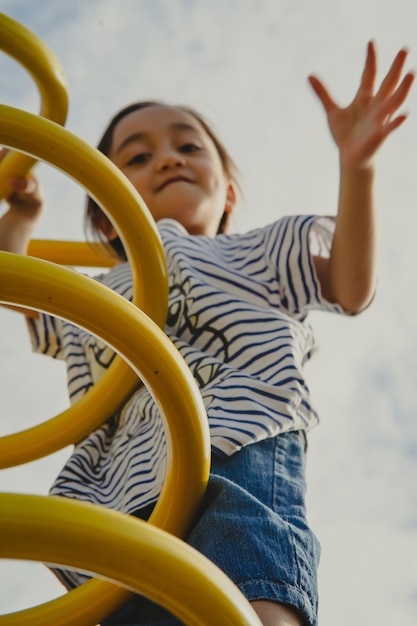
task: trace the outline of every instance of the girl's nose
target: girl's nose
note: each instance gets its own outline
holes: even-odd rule
[[[174,168],[179,167],[183,167],[185,164],[185,160],[184,156],[180,153],[176,151],[171,150],[166,152],[162,155],[160,157],[157,164],[157,171],[163,171]]]

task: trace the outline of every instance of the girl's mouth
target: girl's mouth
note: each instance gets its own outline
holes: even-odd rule
[[[158,191],[162,190],[166,187],[174,183],[179,182],[185,182],[189,183],[193,182],[189,179],[183,176],[175,176],[170,178],[165,181],[159,186]]]

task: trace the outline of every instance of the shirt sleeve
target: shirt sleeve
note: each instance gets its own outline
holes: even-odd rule
[[[268,236],[267,247],[269,259],[277,273],[277,277],[281,293],[281,306],[291,315],[302,318],[312,309],[332,312],[345,313],[340,305],[327,301],[322,295],[319,281],[316,274],[312,257],[316,255],[325,257],[329,257],[334,230],[334,220],[328,217],[310,216],[288,216],[278,221],[271,230]]]
[[[27,321],[32,348],[34,352],[47,355],[59,359],[64,359],[61,336],[62,334],[62,320],[46,314],[40,313],[37,318],[28,318]]]
[[[27,318],[27,323],[32,349],[34,352],[47,355],[61,360],[65,359],[64,348],[62,338],[64,330],[63,320],[48,314],[42,313],[36,318]],[[104,282],[106,275],[104,273],[94,278],[99,282]]]

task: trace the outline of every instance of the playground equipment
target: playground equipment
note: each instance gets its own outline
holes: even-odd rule
[[[210,447],[206,415],[196,382],[176,350],[162,330],[166,316],[168,288],[164,253],[155,224],[138,193],[108,159],[63,128],[68,104],[63,70],[51,51],[32,32],[0,13],[0,46],[33,74],[43,100],[40,117],[0,105],[0,143],[19,152],[8,155],[0,164],[0,198],[4,197],[6,179],[13,174],[25,175],[39,159],[51,164],[82,184],[117,226],[133,270],[134,284],[133,304],[89,278],[57,265],[62,263],[95,265],[91,260],[100,258],[85,244],[62,244],[58,242],[34,242],[29,253],[49,260],[31,258],[4,252],[0,252],[0,301],[39,310],[67,319],[101,338],[120,355],[95,387],[70,409],[36,427],[0,439],[0,467],[9,467],[45,456],[86,436],[113,414],[135,387],[139,376],[148,387],[160,407],[166,429],[169,465],[161,496],[148,523],[99,507],[60,498],[0,493],[0,557],[34,560],[85,570],[106,580],[94,579],[63,596],[43,605],[0,617],[0,626],[57,626],[93,626],[129,599],[131,592],[142,593],[166,607],[187,624],[218,626],[255,626],[261,624],[244,596],[220,570],[177,537],[185,537],[205,490],[209,471]],[[89,316],[93,302],[104,312],[100,321]],[[101,258],[97,265],[111,265],[111,260]]]

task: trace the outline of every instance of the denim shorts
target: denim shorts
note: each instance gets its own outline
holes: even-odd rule
[[[320,552],[319,543],[307,523],[305,513],[305,433],[290,432],[245,447],[230,457],[222,458],[213,455],[211,472],[207,490],[197,521],[187,540],[189,544],[209,558],[229,576],[248,600],[269,600],[286,604],[299,612],[306,625],[317,626],[317,570]],[[102,622],[102,626],[128,625],[155,626],[176,626],[183,624],[161,607],[138,595],[135,600]],[[150,512],[137,511],[137,517],[147,517]]]

